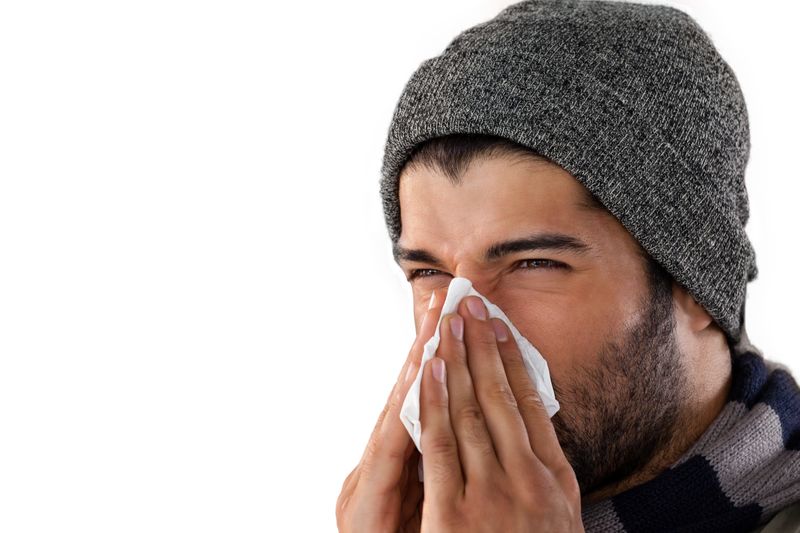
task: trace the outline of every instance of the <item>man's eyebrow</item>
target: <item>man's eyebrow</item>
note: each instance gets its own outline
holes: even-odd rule
[[[562,251],[569,251],[580,254],[584,254],[592,252],[594,248],[576,237],[560,233],[549,232],[534,234],[526,237],[499,242],[492,245],[484,252],[484,262],[493,262],[509,254],[522,251],[557,250]],[[403,261],[425,263],[440,267],[444,264],[431,253],[423,249],[407,249],[396,243],[392,246],[394,258],[398,264]]]
[[[423,249],[407,249],[396,243],[393,243],[393,254],[395,262],[399,264],[402,262],[417,262],[431,264],[437,266],[442,266],[442,263],[434,256],[429,252]]]
[[[553,250],[570,251],[575,253],[584,254],[593,251],[591,246],[576,237],[560,233],[551,233],[534,234],[527,237],[500,242],[489,247],[485,253],[485,261],[490,262],[512,253],[522,251]]]

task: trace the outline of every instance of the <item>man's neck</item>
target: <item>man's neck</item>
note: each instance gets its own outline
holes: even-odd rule
[[[600,488],[581,498],[583,506],[606,499],[653,479],[671,466],[698,440],[720,413],[724,406],[728,397],[732,379],[730,359],[730,351],[728,351],[727,365],[722,364],[713,369],[707,368],[696,368],[691,372],[698,380],[693,383],[691,387],[694,392],[687,397],[687,405],[673,433],[671,441],[642,468],[624,480]]]

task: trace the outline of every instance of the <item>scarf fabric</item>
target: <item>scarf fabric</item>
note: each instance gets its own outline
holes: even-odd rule
[[[721,412],[693,446],[669,468],[653,479],[610,498],[585,506],[581,512],[586,533],[607,532],[649,533],[665,531],[698,532],[749,532],[762,525],[784,508],[800,500],[800,389],[786,366],[765,359],[759,350],[753,346],[743,330],[741,341],[732,349],[732,384],[726,403]]]

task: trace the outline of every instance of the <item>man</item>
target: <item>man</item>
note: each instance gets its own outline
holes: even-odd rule
[[[755,254],[744,230],[749,214],[744,174],[749,152],[749,131],[745,103],[734,74],[694,19],[672,7],[617,2],[536,0],[513,4],[493,19],[462,32],[441,54],[422,63],[405,87],[391,122],[382,171],[381,194],[395,257],[412,285],[418,336],[360,462],[344,482],[337,504],[337,523],[341,531],[800,531],[800,390],[788,370],[768,360],[748,341],[744,319],[746,284],[757,276]],[[398,419],[399,409],[439,315],[450,278],[469,277],[477,291],[499,306],[546,359],[560,409],[551,419],[546,414],[501,320],[488,320],[480,298],[467,297],[443,320],[438,355],[425,365],[421,387],[422,457]],[[415,478],[418,461],[424,464],[425,485]]]

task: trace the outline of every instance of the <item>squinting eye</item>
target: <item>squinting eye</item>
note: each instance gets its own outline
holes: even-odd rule
[[[517,262],[514,269],[529,270],[554,269],[563,269],[568,267],[564,264],[557,261],[546,259],[525,259]],[[411,271],[407,281],[412,281],[417,278],[426,278],[442,273],[435,269],[416,269]],[[527,264],[531,264],[536,266],[524,267],[519,265]],[[430,275],[426,273],[435,273]]]
[[[419,277],[432,277],[428,275],[424,275],[424,273],[429,272],[439,272],[438,270],[432,269],[416,269],[411,271],[407,281],[412,281]]]
[[[544,263],[546,266],[542,267],[547,269],[558,268],[566,268],[565,264],[555,261],[547,259],[525,259],[518,262],[517,265],[520,265],[526,263],[536,263],[540,264]],[[527,267],[521,267],[522,270],[534,270],[539,269],[534,267],[529,268]]]

